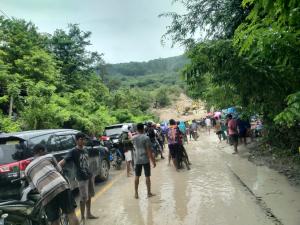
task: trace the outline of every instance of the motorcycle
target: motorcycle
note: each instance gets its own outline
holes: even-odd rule
[[[106,136],[102,136],[101,139],[103,141],[104,145],[109,151],[109,159],[111,163],[111,164],[115,169],[120,170],[121,168],[122,163],[123,159],[123,156],[119,148],[119,144],[116,142],[115,142],[110,138]]]
[[[28,186],[23,189],[22,194],[21,200],[10,200],[0,201],[0,225],[48,225],[49,223],[46,215],[42,206],[42,199],[38,193],[28,185]],[[67,225],[69,224],[67,216],[64,213],[60,218],[60,225]],[[25,177],[13,180],[12,182],[16,182],[21,180],[24,185],[25,181]]]
[[[120,170],[121,168],[123,159],[122,158],[122,154],[119,149],[115,148],[110,148],[112,149],[109,149],[110,154],[109,158],[111,162],[111,164],[115,169]]]
[[[152,150],[155,158],[156,158],[160,155],[161,155],[162,150],[160,145],[158,141],[156,140],[152,142]]]

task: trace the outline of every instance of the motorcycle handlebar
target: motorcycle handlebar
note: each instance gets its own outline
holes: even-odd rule
[[[14,183],[20,181],[25,181],[26,179],[26,177],[22,177],[15,179],[11,180],[11,183]]]

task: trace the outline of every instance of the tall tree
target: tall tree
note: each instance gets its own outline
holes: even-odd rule
[[[187,46],[191,46],[196,43],[196,42],[205,38],[214,39],[225,39],[232,38],[236,29],[245,19],[249,13],[250,9],[249,7],[242,7],[242,0],[174,0],[173,2],[183,4],[186,10],[186,13],[181,15],[177,13],[173,12],[162,14],[160,16],[170,17],[172,21],[171,25],[167,27],[167,31],[162,38],[162,42],[164,42],[170,38],[173,44],[181,44]]]
[[[58,64],[61,71],[63,81],[64,81],[67,86],[67,90],[74,90],[82,87],[82,86],[90,76],[96,69],[100,65],[104,64],[102,57],[102,55],[96,52],[89,52],[86,48],[91,44],[89,39],[91,35],[91,32],[85,32],[81,30],[77,24],[70,24],[67,32],[60,29],[55,31],[51,39],[50,44],[50,49],[54,54],[59,63]]]

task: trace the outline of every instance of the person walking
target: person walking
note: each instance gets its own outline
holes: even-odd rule
[[[25,170],[25,175],[30,185],[34,186],[40,194],[42,199],[42,204],[48,219],[52,225],[59,225],[60,211],[67,215],[70,225],[79,225],[79,222],[75,214],[76,203],[73,197],[68,183],[61,173],[62,173],[62,168],[58,164],[54,156],[50,154],[47,154],[45,147],[40,144],[34,145],[33,151],[34,157],[33,161],[29,164]]]
[[[126,164],[127,172],[127,176],[128,178],[131,174],[132,176],[131,171],[132,157],[133,145],[131,139],[132,134],[131,133],[129,130],[129,127],[126,125],[125,124],[122,128],[122,133],[120,137],[120,142],[122,146],[124,152]]]
[[[247,145],[247,136],[251,127],[250,123],[247,120],[239,118],[237,121],[238,130],[239,134],[239,136],[241,143],[244,143],[244,145]]]
[[[219,143],[221,143],[222,137],[222,132],[220,119],[217,117],[215,119],[216,123],[215,127],[214,125],[215,132],[218,137],[219,141]]]
[[[182,142],[182,136],[178,128],[175,120],[174,119],[170,119],[169,123],[170,125],[168,129],[167,136],[169,151],[169,165],[171,160],[172,159],[174,167],[175,167],[178,172],[178,170],[179,166],[177,161],[179,149],[179,143]]]
[[[234,147],[234,151],[233,154],[237,154],[238,152],[237,145],[238,147],[238,134],[237,125],[237,121],[234,119],[233,118],[231,114],[229,114],[228,117],[228,129],[229,137],[231,141],[231,145],[232,143]]]
[[[91,214],[91,199],[95,194],[94,180],[95,178],[89,168],[89,158],[88,153],[85,147],[85,142],[86,136],[80,132],[75,135],[76,143],[76,147],[69,151],[62,161],[59,162],[60,166],[64,166],[66,162],[71,161],[75,164],[76,170],[76,178],[78,182],[79,188],[80,201],[81,219],[82,224],[85,224],[85,218],[90,219],[95,219],[99,218]],[[85,210],[86,212],[86,218],[85,215]]]
[[[151,149],[151,144],[152,146],[150,139],[144,132],[144,126],[142,123],[138,123],[137,126],[137,132],[138,132],[133,138],[132,136],[132,141],[134,148],[134,152],[135,174],[135,198],[138,199],[139,197],[138,190],[140,175],[141,177],[142,167],[144,170],[144,174],[146,178],[147,194],[148,198],[149,198],[155,195],[151,192],[151,178],[150,180],[151,173],[150,160],[152,163],[154,168],[156,167],[156,163],[154,158],[153,157]]]
[[[208,130],[208,132],[210,136],[211,123],[211,119],[208,117],[206,117],[205,122],[207,132]]]

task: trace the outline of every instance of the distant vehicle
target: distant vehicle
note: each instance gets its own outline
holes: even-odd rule
[[[68,152],[76,146],[75,139],[75,135],[80,131],[69,129],[49,129],[47,130],[37,130],[0,134],[0,199],[8,198],[11,196],[19,195],[20,183],[16,183],[12,184],[10,181],[24,176],[25,169],[32,159],[33,154],[32,153],[33,147],[37,144],[42,144],[46,146],[48,152],[54,155],[59,162],[66,154]],[[89,155],[90,163],[94,163],[97,169],[93,172],[98,180],[105,180],[108,178],[110,165],[109,160],[109,153],[106,147],[100,146],[100,141],[88,139],[86,145]],[[76,169],[73,162],[68,162],[64,168],[64,172],[70,183],[71,189],[76,189],[78,185],[75,178],[76,174]]]
[[[109,138],[112,142],[114,144],[119,144],[119,138],[122,133],[122,129],[124,126],[128,126],[129,128],[133,127],[133,124],[131,123],[123,123],[121,124],[116,124],[105,127],[104,136],[103,135],[102,139]]]

